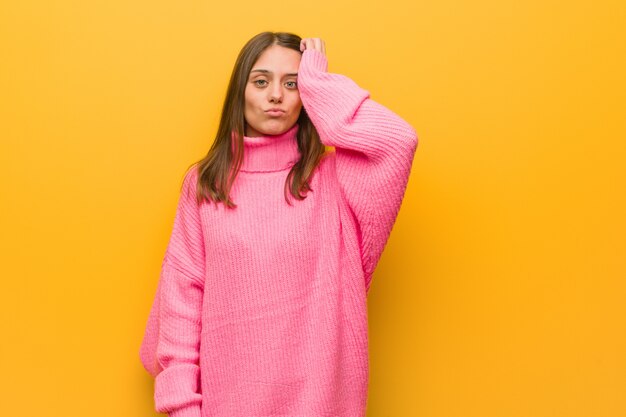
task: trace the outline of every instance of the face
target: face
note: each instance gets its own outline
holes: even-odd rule
[[[245,89],[245,108],[244,113],[246,121],[246,136],[276,135],[287,131],[297,120],[300,114],[302,104],[297,86],[297,73],[301,58],[301,53],[295,50],[277,45],[272,45],[263,52],[252,67]],[[280,109],[271,113],[270,109]]]

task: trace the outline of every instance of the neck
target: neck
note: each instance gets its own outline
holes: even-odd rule
[[[277,135],[243,136],[244,148],[244,152],[243,159],[240,171],[247,172],[269,172],[280,171],[289,168],[295,164],[300,157],[296,137],[299,127],[297,122],[293,126],[283,133]]]

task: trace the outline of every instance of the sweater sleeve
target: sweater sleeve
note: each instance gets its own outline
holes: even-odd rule
[[[140,358],[144,367],[155,380],[154,392],[155,410],[160,413],[168,413],[169,417],[200,417],[202,400],[200,380],[199,355],[205,252],[195,189],[197,178],[196,166],[185,174],[182,191],[179,197],[173,228],[164,257],[156,292],[148,319],[140,350]]]
[[[315,49],[304,49],[298,71],[298,88],[304,109],[316,128],[323,144],[335,148],[335,163],[339,185],[359,228],[361,259],[364,272],[366,292],[370,290],[372,275],[389,237],[403,199],[418,141],[415,129],[398,115],[370,98],[369,92],[344,75],[327,72],[328,63],[325,54]]]

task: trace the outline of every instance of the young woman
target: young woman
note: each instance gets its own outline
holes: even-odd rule
[[[263,32],[251,39],[240,52],[229,84],[217,136],[207,155],[185,172],[176,215],[140,351],[141,364],[155,378],[154,397],[156,411],[175,417],[364,417],[369,383],[367,297],[375,268],[388,239],[403,199],[417,143],[416,131],[398,115],[370,98],[370,94],[346,76],[328,72],[324,41],[318,38],[301,38],[294,34]]]

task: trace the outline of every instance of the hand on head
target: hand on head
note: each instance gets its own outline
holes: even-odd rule
[[[303,38],[300,43],[300,49],[303,53],[305,49],[314,49],[318,50],[324,54],[325,56],[325,42],[320,38]]]

